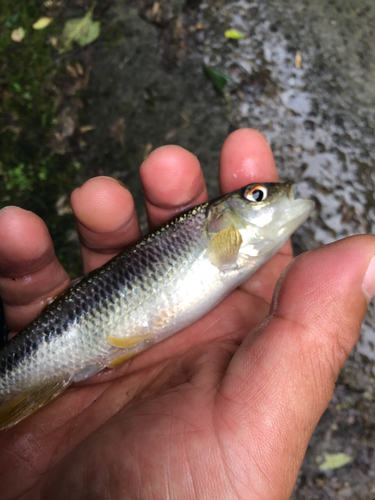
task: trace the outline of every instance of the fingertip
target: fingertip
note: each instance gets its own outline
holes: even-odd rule
[[[186,206],[194,202],[200,203],[206,196],[206,189],[203,174],[197,157],[180,146],[173,145],[169,145],[158,148],[151,153],[140,168],[140,174],[147,202],[156,207],[173,210],[177,207]]]
[[[256,130],[248,128],[243,128],[233,132],[228,136],[223,145],[220,157],[220,186],[223,193],[230,192],[252,182],[277,182],[279,178],[270,146],[263,134]]]
[[[72,192],[70,200],[75,215],[79,222],[88,229],[96,233],[112,233],[128,223],[134,214],[134,202],[132,196],[128,190],[115,179],[105,176],[99,176],[86,181],[80,188],[77,188]]]
[[[30,274],[40,269],[53,259],[54,253],[53,244],[46,226],[42,219],[32,212],[13,206],[9,206],[0,210],[0,233],[2,237],[0,240],[0,274],[3,276],[22,276],[26,273]]]
[[[3,300],[5,317],[10,330],[16,331],[22,328],[38,315],[48,300],[56,294],[58,290],[68,285],[69,277],[56,258],[52,241],[45,223],[35,214],[17,207],[7,207],[0,211],[0,233],[2,237],[0,241],[0,293]]]
[[[140,239],[140,229],[132,195],[119,181],[110,177],[100,176],[89,180],[71,194],[71,205],[77,220],[77,227],[80,241],[84,272],[88,272],[102,265],[117,254],[127,246]]]

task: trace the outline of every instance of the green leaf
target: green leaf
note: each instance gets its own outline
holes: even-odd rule
[[[99,37],[100,33],[100,22],[91,20],[95,4],[93,4],[87,14],[81,18],[72,19],[66,22],[61,38],[60,45],[61,43],[60,53],[66,52],[72,50],[73,46],[73,42],[77,42],[82,47],[91,43]]]
[[[238,30],[234,29],[230,29],[225,31],[224,35],[226,38],[239,40],[244,38],[245,36],[246,35],[242,32]]]
[[[344,453],[337,453],[333,454],[324,452],[324,461],[319,467],[320,470],[330,470],[339,468],[353,461],[353,458],[348,455]]]
[[[54,19],[47,17],[41,17],[32,25],[33,29],[37,30],[41,30],[46,28],[51,22]]]
[[[216,89],[220,92],[222,91],[226,84],[230,83],[232,80],[230,77],[223,73],[211,67],[205,65],[203,66],[205,74],[210,78],[214,85]]]

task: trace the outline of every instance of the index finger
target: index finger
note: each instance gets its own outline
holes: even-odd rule
[[[278,182],[279,178],[271,149],[265,137],[259,132],[253,129],[245,128],[236,130],[228,136],[223,145],[220,158],[220,187],[223,194],[233,191],[250,183],[257,182]]]

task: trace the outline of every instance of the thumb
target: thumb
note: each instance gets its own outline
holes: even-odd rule
[[[241,432],[246,434],[246,441],[255,448],[246,457],[247,464],[251,460],[253,471],[251,488],[254,493],[252,498],[287,499],[291,493],[311,435],[332,396],[335,382],[346,359],[357,341],[369,298],[375,291],[375,260],[370,264],[375,252],[375,236],[357,236],[331,244],[301,255],[290,264],[278,282],[269,315],[261,325],[246,338],[229,365],[221,390],[222,410],[236,427],[241,427]],[[238,461],[238,452],[233,459]]]

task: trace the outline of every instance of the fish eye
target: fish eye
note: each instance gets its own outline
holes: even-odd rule
[[[267,197],[268,192],[266,187],[262,185],[257,185],[250,188],[246,189],[244,195],[246,199],[252,202],[259,202],[264,201]]]

